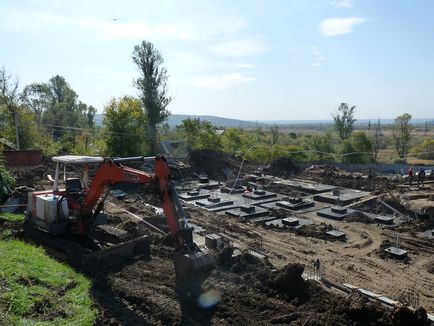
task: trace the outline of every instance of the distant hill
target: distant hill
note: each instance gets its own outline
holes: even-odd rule
[[[226,118],[222,117],[201,115],[191,115],[173,114],[169,116],[167,121],[170,127],[174,127],[181,124],[183,120],[190,118],[198,118],[202,120],[207,121],[218,127],[231,128],[231,127],[236,128],[240,127],[241,128],[252,128],[256,126],[265,126],[269,124],[262,122],[246,121],[242,120]],[[98,127],[102,125],[103,118],[103,114],[96,114],[94,118],[95,123]]]
[[[257,126],[262,127],[266,127],[274,124],[279,125],[317,125],[321,124],[324,125],[333,124],[333,120],[284,120],[266,121],[262,120],[256,121],[251,121],[234,119],[215,116],[203,115],[195,115],[173,114],[169,116],[168,121],[167,121],[170,127],[174,127],[181,124],[182,120],[190,118],[199,118],[199,119],[211,122],[214,126],[226,128],[253,128]],[[434,120],[430,119],[412,119],[411,123],[415,125],[424,125],[426,120],[430,125],[434,124]],[[373,124],[377,123],[377,119],[357,119],[355,125],[367,125],[369,121]],[[94,118],[96,126],[102,126],[103,114],[96,114]],[[394,123],[394,119],[381,119],[381,123],[385,125]]]

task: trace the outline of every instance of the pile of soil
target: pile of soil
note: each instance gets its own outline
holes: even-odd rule
[[[187,160],[191,167],[193,171],[197,174],[206,174],[209,178],[221,181],[225,181],[229,179],[225,171],[231,171],[235,176],[241,164],[241,161],[230,155],[219,151],[207,150],[196,150],[189,153]]]
[[[352,173],[338,168],[338,167],[330,165],[313,165],[306,169],[301,173],[300,178],[303,178],[322,183],[336,186],[368,191],[379,191],[385,189],[395,189],[397,185],[397,181],[383,176],[370,176],[360,173]]]
[[[283,156],[275,160],[269,165],[265,167],[264,172],[271,175],[284,178],[288,177],[292,177],[300,171],[299,167],[297,165],[291,158]]]
[[[357,222],[366,224],[370,224],[374,223],[374,221],[366,216],[366,215],[359,211],[356,211],[352,213],[345,217],[345,222]]]
[[[358,295],[348,297],[329,291],[312,281],[305,281],[302,277],[304,266],[297,264],[290,264],[276,271],[270,263],[245,253],[235,257],[227,254],[231,249],[226,252],[225,264],[218,264],[208,280],[203,285],[204,295],[217,305],[199,307],[195,301],[186,301],[175,292],[174,285],[173,268],[170,254],[171,248],[158,245],[153,247],[152,259],[148,261],[137,261],[99,275],[94,281],[93,294],[101,313],[97,325],[147,324],[196,325],[245,325],[284,324],[293,323],[303,325],[354,325],[370,324],[381,325],[404,325],[404,321],[418,321],[413,325],[423,325],[424,319],[423,312],[411,313],[399,311],[393,312]]]

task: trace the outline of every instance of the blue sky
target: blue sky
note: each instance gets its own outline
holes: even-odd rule
[[[55,74],[64,76],[83,102],[94,105],[100,112],[111,96],[138,95],[131,82],[138,74],[131,57],[134,46],[144,40],[153,42],[163,55],[169,74],[169,91],[174,98],[168,109],[173,113],[214,115],[249,120],[285,120],[328,119],[342,101],[357,106],[356,119],[392,118],[407,111],[415,118],[434,118],[434,36],[434,1],[382,0],[239,0],[120,1],[44,0],[10,1],[0,0],[0,64],[19,79],[22,86],[32,82],[45,82]]]

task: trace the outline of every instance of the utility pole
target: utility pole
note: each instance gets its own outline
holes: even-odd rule
[[[18,114],[15,110],[13,113],[15,126],[16,136],[16,149],[19,150],[20,150],[19,134],[18,119]]]

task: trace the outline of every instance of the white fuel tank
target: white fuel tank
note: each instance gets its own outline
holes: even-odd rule
[[[66,200],[62,200],[61,205],[61,209],[63,214],[58,215],[58,202],[60,197],[56,195],[50,194],[40,195],[36,196],[36,217],[43,220],[47,223],[50,224],[57,221],[62,218],[67,218],[69,214],[67,202]]]

